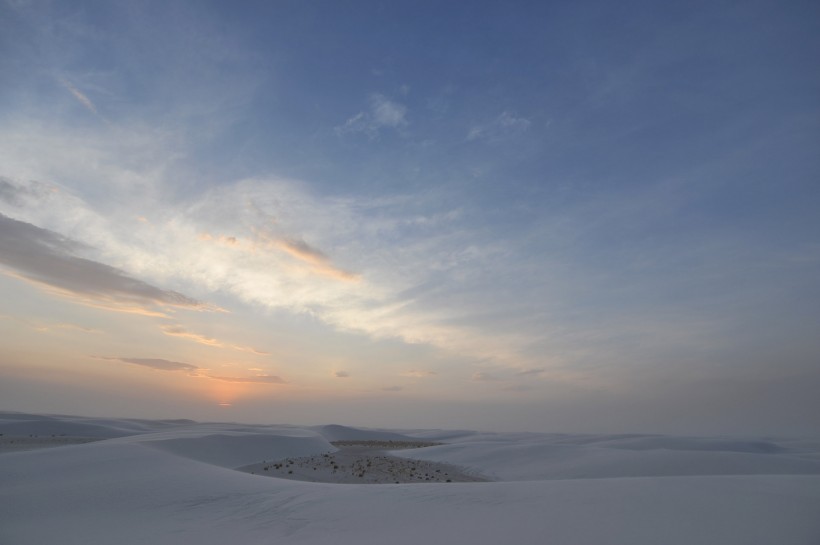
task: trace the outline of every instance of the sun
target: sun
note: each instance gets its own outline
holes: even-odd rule
[[[234,383],[208,378],[203,385],[206,388],[205,393],[210,400],[220,407],[224,408],[228,408],[232,407],[236,400],[247,394],[247,386],[243,384]]]

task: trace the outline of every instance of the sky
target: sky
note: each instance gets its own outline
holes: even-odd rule
[[[820,434],[820,70],[820,8],[812,1],[676,2],[541,1],[448,3],[417,1],[132,2],[0,0],[0,409],[49,413],[275,423],[598,433]]]

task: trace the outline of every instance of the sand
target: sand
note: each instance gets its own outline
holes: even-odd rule
[[[338,426],[275,426],[69,417],[0,413],[0,433],[39,439],[31,445],[55,445],[60,437],[81,437],[83,432],[101,440],[52,448],[0,452],[0,543],[4,545],[815,545],[820,543],[820,443],[814,438],[681,437],[668,435],[572,435],[426,430],[377,430]],[[456,467],[468,477],[484,476],[491,481],[424,481],[439,469]],[[264,461],[269,472],[282,469],[289,478],[269,478],[235,469]],[[325,472],[330,483],[294,480],[297,471]],[[272,464],[290,460],[290,466],[270,469]],[[406,480],[397,484],[386,479],[399,474]],[[323,470],[306,462],[324,463]]]
[[[71,445],[81,444],[99,440],[98,438],[86,437],[62,436],[45,436],[43,437],[34,435],[24,436],[6,436],[4,435],[0,437],[0,453],[9,452],[16,452]]]

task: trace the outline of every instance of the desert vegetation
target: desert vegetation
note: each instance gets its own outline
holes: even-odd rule
[[[446,464],[394,456],[388,451],[424,448],[442,444],[437,442],[414,441],[346,440],[331,442],[339,451],[304,457],[291,457],[270,462],[266,461],[241,468],[245,472],[272,477],[317,482],[328,482],[344,484],[389,484],[479,482],[488,480],[478,474],[471,474],[457,467]]]

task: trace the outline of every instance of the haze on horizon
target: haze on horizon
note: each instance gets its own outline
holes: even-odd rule
[[[820,392],[820,99],[820,11],[814,2],[525,2],[446,5],[427,2],[62,2],[0,0],[0,410],[117,416],[277,423],[584,432],[817,434]]]

